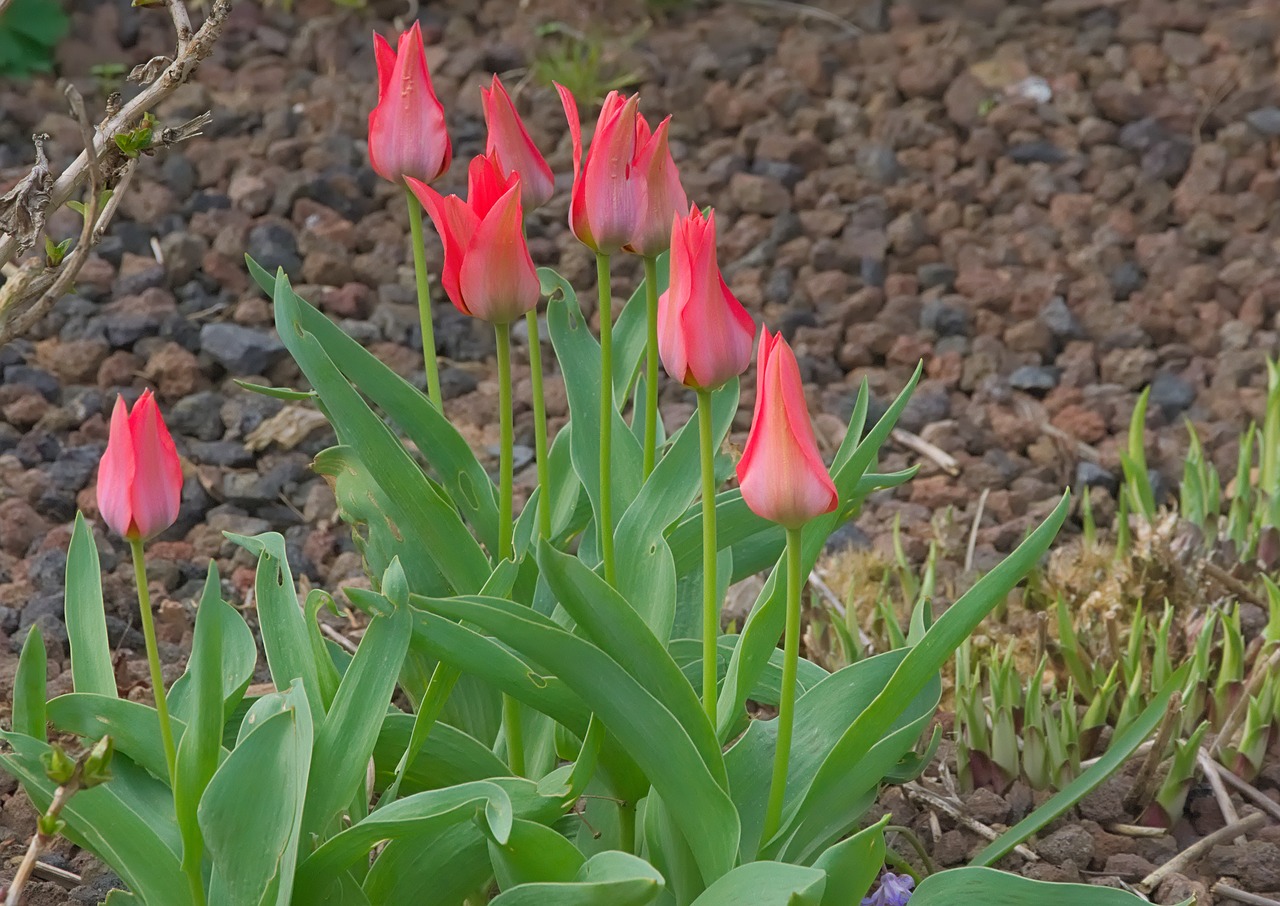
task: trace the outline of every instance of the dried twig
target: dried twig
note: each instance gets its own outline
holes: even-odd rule
[[[321,632],[349,652],[355,654],[358,647],[355,643],[327,624],[317,621]]]
[[[1223,882],[1219,881],[1212,888],[1213,893],[1253,906],[1280,906],[1280,900],[1249,892],[1238,889]]]
[[[949,474],[955,476],[960,474],[959,462],[945,451],[915,434],[900,428],[894,428],[891,432],[890,436],[894,441],[928,459]]]
[[[735,0],[739,3],[773,10],[783,13],[793,14],[801,18],[814,18],[835,26],[850,35],[855,36],[860,36],[864,34],[863,30],[852,22],[824,9],[790,0]]]
[[[1104,824],[1104,829],[1111,833],[1122,836],[1136,837],[1140,838],[1165,836],[1169,834],[1169,830],[1165,828],[1118,823]]]
[[[841,619],[845,618],[847,610],[845,605],[825,581],[816,567],[808,575],[808,581],[824,600],[827,604]],[[860,643],[865,651],[874,653],[874,642],[859,625],[857,629]]]
[[[1266,822],[1266,815],[1261,812],[1255,812],[1246,817],[1209,834],[1177,854],[1152,872],[1136,886],[1141,890],[1149,893],[1168,875],[1180,871],[1192,863],[1216,845],[1256,829]]]
[[[1212,749],[1215,754],[1220,754],[1224,745],[1229,745],[1233,736],[1246,715],[1249,702],[1257,697],[1264,683],[1280,664],[1280,647],[1277,647],[1265,661],[1255,660],[1251,674],[1239,698],[1222,723],[1221,728],[1213,743]]]
[[[1268,797],[1255,787],[1247,782],[1231,771],[1220,765],[1216,765],[1218,776],[1229,785],[1233,787],[1250,800],[1258,807],[1280,822],[1280,805]]]
[[[980,494],[969,534],[964,563],[964,572],[969,573],[972,569],[979,528],[989,494],[989,488],[983,488]]]
[[[90,158],[100,162],[106,154],[116,150],[114,139],[117,134],[132,129],[144,113],[170,94],[188,78],[199,62],[208,56],[229,15],[231,0],[214,0],[207,17],[198,30],[192,33],[188,14],[181,0],[168,0],[168,5],[178,31],[179,49],[174,59],[159,77],[126,103],[108,103],[108,117],[97,128],[92,149],[82,152],[52,184],[43,203],[34,209],[42,219],[45,212],[59,208],[87,177]],[[0,224],[4,232],[0,237],[0,264],[9,262],[32,246],[36,237],[16,233],[6,225]]]
[[[1125,803],[1130,812],[1136,812],[1151,802],[1158,792],[1160,780],[1157,772],[1176,729],[1181,723],[1183,710],[1181,691],[1175,691],[1170,699],[1168,707],[1160,725],[1155,741],[1141,765]]]
[[[1228,825],[1237,824],[1240,819],[1228,792],[1217,769],[1217,765],[1205,749],[1201,747],[1197,754],[1197,761],[1210,785],[1215,799],[1224,818]]]
[[[991,841],[998,839],[1000,835],[997,831],[965,813],[959,805],[929,790],[913,780],[904,785],[903,789],[908,797],[924,802],[945,813],[968,829]],[[1023,844],[1019,844],[1012,850],[1028,861],[1040,861],[1039,856]]]

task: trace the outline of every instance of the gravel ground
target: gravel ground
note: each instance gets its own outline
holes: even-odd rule
[[[878,23],[871,3],[825,0],[814,5],[871,29],[859,36],[825,22],[726,0],[645,16],[641,2],[430,2],[421,11],[437,93],[445,103],[457,162],[483,149],[479,86],[502,72],[565,189],[528,224],[534,261],[557,267],[590,299],[594,262],[565,227],[572,151],[555,92],[524,76],[542,46],[534,28],[556,20],[584,30],[595,20],[622,34],[617,71],[637,70],[646,114],[672,114],[672,148],[691,199],[717,207],[726,280],[755,316],[787,335],[798,353],[822,443],[833,449],[864,378],[882,409],[923,359],[926,374],[900,425],[956,458],[955,476],[903,445],[887,447],[883,467],[922,466],[915,482],[873,499],[846,538],[887,549],[893,518],[902,519],[908,556],[921,559],[941,508],[966,527],[986,489],[974,564],[989,567],[1054,505],[1064,486],[1088,486],[1099,523],[1114,514],[1120,449],[1137,392],[1150,384],[1149,459],[1160,488],[1177,482],[1189,418],[1224,474],[1233,474],[1239,430],[1263,408],[1266,356],[1277,351],[1280,117],[1280,1],[1100,0],[896,2]],[[304,0],[289,13],[239,2],[215,56],[158,111],[163,124],[213,110],[205,136],[144,162],[118,219],[68,295],[28,338],[0,350],[0,563],[0,692],[6,700],[17,651],[30,626],[39,623],[51,648],[52,691],[67,688],[60,588],[74,510],[95,513],[93,480],[114,396],[156,387],[189,475],[179,523],[150,548],[166,654],[176,670],[189,640],[190,606],[211,557],[228,577],[228,598],[243,599],[253,564],[219,533],[281,530],[301,581],[330,588],[361,580],[359,559],[310,460],[334,435],[300,410],[237,389],[233,376],[295,386],[300,376],[272,331],[270,304],[250,285],[241,254],[284,268],[307,296],[402,375],[423,382],[406,215],[399,191],[375,177],[366,160],[365,121],[376,92],[369,32],[404,10],[381,0],[362,12]],[[91,67],[171,52],[168,16],[117,0],[81,1],[57,62],[98,110],[114,86]],[[497,466],[492,335],[439,297],[435,310],[448,414]],[[1086,813],[1039,844],[1045,860],[1025,870],[1043,877],[1138,876],[1213,823],[1193,797],[1185,838],[1119,839]],[[76,153],[79,137],[52,80],[0,85],[0,192],[26,172],[32,131],[48,131],[56,165]],[[1203,881],[1231,874],[1248,890],[1280,890],[1280,838],[1271,827],[1204,863]],[[99,531],[111,639],[124,650],[142,650],[124,547]],[[0,840],[24,841],[32,820],[22,796],[9,795],[0,815]],[[524,346],[517,350],[517,443],[533,448]],[[1008,823],[1031,799],[1014,791],[987,806],[989,824]],[[664,409],[673,426],[693,412],[683,387],[664,388]],[[944,822],[938,846],[959,862],[972,841]],[[552,377],[547,401],[554,428],[565,419],[564,387]],[[638,262],[621,262],[614,291],[624,299],[639,278]],[[145,670],[123,656],[119,680],[145,695]],[[745,435],[755,383],[746,380],[736,441]],[[64,212],[50,222],[58,238],[78,231],[77,218]],[[461,188],[466,166],[456,162],[442,187]],[[904,822],[924,815],[897,794]],[[428,240],[433,274],[440,271],[440,246]]]

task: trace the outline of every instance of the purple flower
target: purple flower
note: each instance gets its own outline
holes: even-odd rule
[[[910,898],[915,881],[910,875],[896,875],[891,872],[885,872],[880,879],[880,886],[874,893],[861,901],[861,906],[906,906]]]

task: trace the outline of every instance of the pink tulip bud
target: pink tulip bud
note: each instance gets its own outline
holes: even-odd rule
[[[396,184],[410,176],[429,183],[447,171],[451,163],[452,151],[445,125],[443,107],[434,92],[427,66],[420,26],[416,21],[410,29],[399,36],[398,51],[393,51],[385,38],[375,33],[374,43],[379,82],[379,101],[369,115],[368,143],[371,166],[380,176]]]
[[[631,241],[639,219],[639,203],[638,182],[633,172],[635,152],[638,94],[625,99],[615,90],[606,97],[589,150],[583,162],[581,130],[576,102],[567,88],[556,84],[567,117],[574,149],[574,178],[569,219],[569,225],[579,240],[598,253],[613,254]]]
[[[648,257],[655,257],[672,245],[670,225],[673,217],[681,215],[689,205],[669,149],[668,134],[670,117],[665,118],[652,133],[643,117],[636,116],[636,154],[634,165],[638,190],[638,218],[635,230],[626,250]]]
[[[522,205],[526,211],[531,211],[546,203],[554,194],[554,176],[551,169],[531,139],[507,92],[498,77],[494,74],[490,89],[481,88],[483,112],[488,130],[485,154],[496,154],[504,175],[520,174],[522,186]]]
[[[523,233],[519,174],[504,176],[496,155],[474,157],[469,167],[468,200],[452,195],[445,197],[419,180],[408,178],[407,183],[423,205],[441,237],[445,251],[441,282],[450,300],[463,313],[493,323],[511,323],[536,306],[540,295],[540,283]]]
[[[799,368],[793,352],[779,334],[772,336],[766,328],[762,333],[757,366],[757,391],[753,420],[743,455],[736,469],[743,498],[751,510],[759,516],[789,528],[797,528],[817,516],[835,510],[838,505],[837,491],[819,454],[803,391]]]
[[[695,205],[686,217],[675,216],[671,230],[670,287],[658,300],[658,348],[664,367],[671,377],[690,387],[707,390],[716,388],[745,371],[750,363],[755,329],[753,320],[725,284],[717,265],[714,212],[706,219]]]
[[[152,537],[172,525],[179,513],[183,480],[181,465],[171,436],[163,420],[151,391],[146,389],[130,412],[122,397],[118,397],[112,415],[108,444],[100,462],[97,486],[98,509],[109,526],[121,536],[131,539]]]

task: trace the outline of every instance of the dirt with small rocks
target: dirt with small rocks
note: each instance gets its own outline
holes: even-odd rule
[[[528,220],[534,261],[557,268],[590,300],[594,263],[565,226],[572,148],[555,92],[527,77],[547,22],[585,30],[607,20],[651,118],[672,114],[671,145],[691,200],[717,206],[724,277],[752,314],[794,343],[823,451],[833,452],[864,380],[878,415],[923,361],[923,378],[899,425],[955,458],[956,475],[896,441],[884,449],[883,471],[920,466],[917,480],[871,497],[849,539],[889,552],[898,518],[906,556],[921,563],[941,509],[968,526],[985,491],[972,564],[989,568],[1056,504],[1065,486],[1086,487],[1100,524],[1115,514],[1121,448],[1138,391],[1150,385],[1148,456],[1156,488],[1166,494],[1180,477],[1189,419],[1219,470],[1233,474],[1240,429],[1263,412],[1267,359],[1280,345],[1280,85],[1280,0],[814,1],[813,6],[857,25],[860,34],[792,9],[708,0],[649,15],[643,4],[442,0],[421,7],[430,63],[459,163],[484,149],[478,87],[500,71],[557,174],[558,197]],[[33,624],[45,632],[52,693],[69,688],[61,599],[70,522],[79,509],[95,524],[112,645],[136,655],[142,648],[126,549],[96,521],[94,482],[113,398],[156,388],[187,473],[179,522],[150,547],[165,659],[176,674],[189,646],[192,605],[211,559],[221,568],[229,600],[244,601],[254,561],[220,534],[281,531],[299,581],[331,589],[364,582],[359,557],[311,460],[335,435],[300,406],[244,392],[233,378],[298,387],[302,378],[273,331],[271,307],[246,274],[242,254],[289,273],[299,291],[400,374],[424,384],[406,211],[399,190],[376,177],[366,160],[365,119],[377,93],[369,32],[389,33],[402,5],[378,0],[365,10],[301,0],[288,12],[240,0],[213,57],[156,112],[166,125],[212,110],[204,136],[143,162],[116,221],[68,294],[28,337],[0,349],[0,693],[7,702],[17,652]],[[1214,824],[1213,798],[1194,790],[1184,831],[1153,839],[1116,836],[1086,806],[1039,836],[1039,862],[1009,866],[1036,877],[1128,884]],[[106,0],[74,3],[73,32],[58,50],[57,74],[74,81],[97,112],[117,85],[96,64],[134,65],[173,50],[165,13]],[[498,439],[492,334],[451,307],[436,287],[435,319],[447,413],[494,469]],[[79,133],[52,78],[0,85],[0,192],[27,172],[31,132],[47,131],[56,168],[78,153]],[[1280,836],[1272,826],[1166,879],[1156,902],[1175,902],[1227,875],[1254,893],[1280,890]],[[941,864],[962,862],[980,839],[888,790],[881,802],[930,842]],[[7,871],[33,825],[8,779],[0,819]],[[533,448],[526,336],[517,328],[516,444]],[[973,797],[965,807],[993,827],[1021,818],[1033,796]],[[693,411],[688,391],[669,383],[661,391],[672,428]],[[567,418],[564,384],[552,375],[545,396],[553,430]],[[120,685],[145,698],[146,670],[128,655],[120,663]],[[637,285],[640,263],[622,258],[615,269],[618,302]],[[748,374],[732,441],[746,435],[755,385]],[[78,232],[77,216],[63,210],[48,225],[56,239]],[[41,902],[98,902],[93,885]],[[460,190],[466,167],[457,162],[438,187]],[[534,474],[529,456],[517,482],[526,493]],[[437,276],[443,252],[433,239],[427,254]]]

